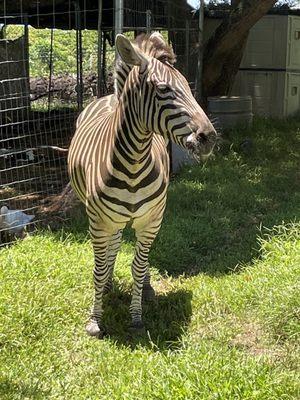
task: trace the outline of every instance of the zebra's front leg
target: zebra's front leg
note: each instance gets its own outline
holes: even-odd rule
[[[105,286],[109,278],[109,269],[107,261],[107,250],[111,239],[111,235],[107,233],[100,230],[93,229],[92,225],[90,228],[94,253],[95,265],[93,273],[94,281],[94,288],[95,292],[94,297],[94,301],[91,313],[90,319],[86,327],[86,331],[90,336],[94,336],[100,338],[103,336],[104,330],[102,326],[103,304],[103,295]]]
[[[132,268],[133,284],[132,299],[130,307],[130,311],[132,320],[131,329],[138,332],[143,331],[142,312],[142,294],[144,285],[150,285],[150,280],[148,258],[149,252],[154,239],[155,239],[158,229],[154,229],[136,233],[137,240],[135,252],[135,256],[133,261]]]
[[[145,301],[150,301],[154,300],[155,296],[155,292],[150,282],[151,278],[149,267],[150,267],[148,262],[147,269],[146,276],[145,276],[143,285],[142,296],[142,300]]]
[[[111,291],[113,286],[113,277],[114,267],[117,255],[120,248],[122,236],[122,230],[119,230],[116,234],[112,236],[108,247],[107,256],[107,261],[109,272],[108,280],[107,281],[104,289],[104,293],[107,293]]]

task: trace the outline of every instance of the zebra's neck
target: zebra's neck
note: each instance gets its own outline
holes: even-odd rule
[[[123,91],[126,80],[129,74],[132,69],[132,67],[126,64],[120,59],[118,59],[116,63],[115,76],[114,84],[115,88],[115,94],[116,94],[118,99],[119,99]]]
[[[147,132],[140,123],[134,112],[130,104],[124,104],[120,102],[116,115],[116,122],[117,126],[113,149],[113,160],[117,159],[125,166],[128,171],[136,171],[143,168],[144,165],[148,163],[151,153],[151,149],[153,134],[152,132]]]
[[[125,80],[119,84],[122,85],[122,92],[119,98],[115,123],[117,128],[115,137],[114,150],[114,159],[118,158],[126,166],[128,170],[137,170],[142,167],[148,162],[151,155],[151,149],[153,134],[146,126],[147,119],[151,110],[147,109],[144,105],[141,83],[138,78],[138,69],[130,71]]]

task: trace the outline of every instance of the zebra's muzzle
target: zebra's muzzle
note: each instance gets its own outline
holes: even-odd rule
[[[211,154],[216,143],[217,136],[215,131],[211,131],[207,133],[198,130],[194,132],[187,137],[185,145],[191,154],[198,160],[206,158]]]

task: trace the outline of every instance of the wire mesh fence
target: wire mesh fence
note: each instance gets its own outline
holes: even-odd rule
[[[66,152],[75,129],[75,124],[79,111],[96,96],[102,96],[113,92],[113,75],[115,54],[114,41],[115,33],[120,29],[133,38],[141,32],[159,30],[172,45],[177,55],[177,68],[186,75],[193,91],[195,91],[197,22],[193,19],[192,10],[185,0],[152,1],[146,0],[105,1],[79,0],[37,0],[33,2],[26,0],[11,1],[3,0],[0,6],[0,245],[7,243],[24,234],[24,230],[42,220],[47,219],[47,202],[55,201],[68,182],[66,159]],[[121,27],[116,27],[116,20],[121,18]]]

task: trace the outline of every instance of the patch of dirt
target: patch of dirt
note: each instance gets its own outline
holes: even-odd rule
[[[77,212],[81,212],[81,203],[72,189],[70,183],[68,183],[60,194],[46,197],[42,202],[37,212],[37,216],[40,222],[39,225],[42,226],[49,226],[53,229],[60,229],[64,222],[71,218],[75,217]]]
[[[234,315],[228,315],[221,321],[208,321],[196,329],[198,330],[191,335],[197,340],[201,339],[216,340],[225,340],[230,348],[235,348],[243,352],[247,355],[255,357],[264,357],[266,361],[272,364],[285,357],[285,350],[273,341],[263,329],[263,328],[257,321],[242,320]],[[228,336],[232,338],[228,342]]]
[[[41,212],[46,213],[54,213],[61,212],[65,213],[69,211],[78,206],[80,202],[73,190],[70,183],[68,183],[60,194],[55,196],[50,196],[44,200],[43,205],[41,208]]]
[[[265,356],[272,361],[274,361],[281,357],[282,350],[270,342],[270,338],[268,338],[266,334],[258,323],[254,322],[249,322],[241,325],[241,330],[230,342],[230,346],[238,348],[244,351],[253,356]]]
[[[262,346],[263,337],[263,333],[261,327],[257,324],[253,322],[245,324],[242,328],[241,332],[235,336],[235,338],[231,341],[231,345],[238,348],[245,349],[249,352],[254,355],[260,355],[265,353],[267,349]]]

